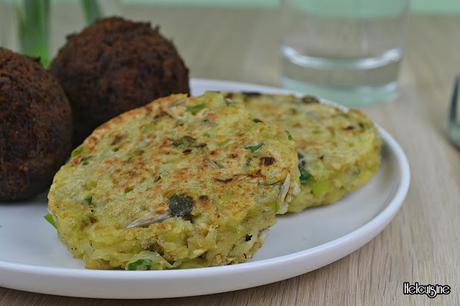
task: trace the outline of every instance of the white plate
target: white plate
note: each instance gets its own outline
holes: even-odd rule
[[[394,139],[384,129],[379,130],[384,141],[382,166],[377,175],[364,187],[335,204],[324,207],[307,210],[302,213],[279,217],[276,225],[269,231],[264,245],[252,260],[246,263],[227,266],[184,270],[154,271],[120,271],[86,270],[80,261],[72,258],[57,237],[55,230],[42,219],[47,212],[46,195],[27,202],[0,204],[0,286],[34,292],[81,297],[112,298],[162,298],[208,294],[247,288],[287,279],[319,268],[337,260],[358,249],[374,237],[389,223],[400,207],[408,190],[410,175],[408,163],[403,151]],[[232,82],[192,79],[192,94],[198,94],[206,90],[281,92],[287,92],[280,89]]]

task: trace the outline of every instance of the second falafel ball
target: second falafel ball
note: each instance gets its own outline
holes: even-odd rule
[[[152,29],[149,23],[134,22],[118,17],[112,17],[99,20],[84,29],[79,33],[68,36],[67,42],[61,49],[50,65],[50,70],[61,83],[71,104],[74,118],[74,128],[73,141],[75,145],[80,143],[98,126],[112,117],[129,110],[143,105],[157,98],[175,93],[189,93],[189,81],[188,70],[172,42],[163,37],[160,33],[158,27]]]

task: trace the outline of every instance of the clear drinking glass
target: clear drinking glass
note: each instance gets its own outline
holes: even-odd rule
[[[398,88],[397,79],[403,51],[403,45],[409,0],[281,0],[283,39],[281,47],[283,86],[292,89],[333,100],[346,105],[364,105],[394,99]]]

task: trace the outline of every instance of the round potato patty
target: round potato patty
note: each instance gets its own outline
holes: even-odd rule
[[[207,93],[203,96],[189,98],[185,95],[174,95],[159,99],[143,107],[130,111],[112,119],[98,128],[73,152],[70,160],[56,175],[49,194],[49,209],[54,218],[60,236],[75,257],[83,259],[87,267],[101,269],[120,268],[130,270],[184,268],[220,265],[242,262],[253,255],[262,243],[261,233],[275,222],[275,213],[287,210],[287,204],[299,191],[298,160],[294,143],[285,131],[253,119],[242,105],[216,93]]]
[[[332,203],[367,183],[376,173],[380,167],[381,157],[381,140],[375,125],[360,111],[353,109],[344,111],[334,106],[321,103],[315,98],[310,96],[300,97],[289,95],[274,95],[254,93],[226,93],[227,97],[239,101],[244,101],[252,116],[260,120],[286,129],[296,143],[298,152],[301,189],[300,195],[290,203],[288,211],[293,212],[298,212],[306,208]]]

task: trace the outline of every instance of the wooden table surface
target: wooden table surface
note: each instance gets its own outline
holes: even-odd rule
[[[213,295],[186,298],[155,300],[97,300],[44,295],[0,288],[0,305],[239,305],[460,305],[460,152],[446,140],[446,116],[454,75],[460,71],[460,16],[411,16],[409,26],[405,56],[400,77],[401,87],[398,99],[390,103],[377,105],[364,110],[401,143],[409,159],[412,175],[411,187],[403,207],[386,229],[367,245],[343,259],[310,273],[277,283],[250,289]],[[273,85],[278,85],[280,76],[278,52],[280,37],[276,12],[266,9],[230,9],[143,7],[124,8],[124,14],[134,19],[151,21],[162,25],[162,31],[173,39],[189,67],[193,77],[214,78]],[[403,296],[403,281],[435,284],[449,284],[453,290],[451,294],[430,299],[425,296]],[[72,28],[72,16],[61,13],[58,17],[65,21],[65,29]],[[62,43],[63,33],[58,29],[54,36],[57,45]]]

